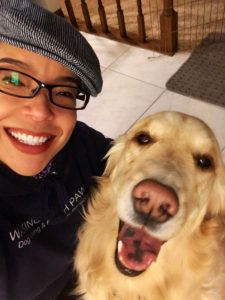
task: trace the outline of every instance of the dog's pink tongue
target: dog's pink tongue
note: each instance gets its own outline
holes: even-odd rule
[[[163,242],[151,236],[145,232],[143,228],[136,228],[129,226],[131,225],[124,224],[119,234],[118,239],[119,240],[118,245],[118,258],[121,264],[125,267],[131,270],[138,271],[143,271],[154,261],[155,261],[158,254],[161,246]]]

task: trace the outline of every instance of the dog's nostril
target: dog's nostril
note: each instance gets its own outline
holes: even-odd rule
[[[134,197],[136,201],[138,201],[140,205],[147,205],[150,200],[150,197],[144,197],[142,198]]]
[[[169,204],[167,203],[165,203],[160,206],[159,205],[158,213],[159,213],[157,217],[157,221],[161,222],[165,222],[167,220],[174,215],[173,214],[171,211],[171,208]]]
[[[133,197],[134,204],[135,208],[135,210],[141,213],[143,213],[147,215],[149,214],[150,208],[149,204],[150,200],[150,197],[138,198],[140,197]]]
[[[169,214],[169,210],[170,206],[168,203],[163,203],[163,204],[159,206],[159,213],[163,215],[168,214]]]

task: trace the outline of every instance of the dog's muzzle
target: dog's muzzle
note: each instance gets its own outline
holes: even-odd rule
[[[161,246],[165,241],[160,240],[155,237],[150,235],[148,228],[159,226],[175,216],[177,214],[179,207],[179,201],[176,193],[172,188],[152,179],[145,179],[137,184],[132,191],[132,199],[135,216],[135,223],[137,223],[137,227],[132,226],[121,221],[119,230],[116,257],[116,264],[119,270],[124,274],[130,276],[136,276],[146,270],[157,257],[160,251]]]

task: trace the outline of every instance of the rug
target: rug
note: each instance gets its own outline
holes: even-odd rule
[[[174,92],[220,106],[225,107],[225,37],[217,41],[216,39],[212,40],[209,35],[207,38],[203,40],[201,44],[195,49],[187,60],[174,75],[170,78],[166,84],[167,89]]]

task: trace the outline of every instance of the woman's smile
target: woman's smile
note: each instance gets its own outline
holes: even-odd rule
[[[53,141],[55,137],[55,136],[48,133],[36,133],[27,131],[20,129],[9,128],[5,128],[5,131],[9,139],[16,149],[22,152],[32,154],[39,154],[45,151],[49,148]]]

